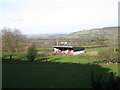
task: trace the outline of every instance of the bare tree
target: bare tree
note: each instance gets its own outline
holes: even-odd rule
[[[16,53],[21,53],[22,51],[22,54],[25,50],[27,45],[27,40],[26,36],[22,35],[23,34],[19,31],[21,30],[16,29],[13,31],[10,29],[3,29],[2,32],[2,52],[5,53],[9,53],[10,57],[10,59],[12,59],[12,55]]]

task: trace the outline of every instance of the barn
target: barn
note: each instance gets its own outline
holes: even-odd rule
[[[58,54],[59,55],[77,55],[83,53],[85,53],[85,48],[84,47],[70,46],[55,46],[53,47],[54,49],[54,53]]]

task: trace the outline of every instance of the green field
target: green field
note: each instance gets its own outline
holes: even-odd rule
[[[3,88],[90,88],[91,86],[90,79],[90,75],[92,70],[95,71],[96,74],[101,75],[102,75],[105,80],[107,80],[108,76],[109,76],[109,72],[113,71],[114,72],[118,74],[118,66],[116,65],[101,66],[88,64],[51,64],[46,63],[42,64],[41,63],[23,62],[24,63],[20,62],[8,61],[3,61]]]
[[[87,54],[86,53],[82,56],[83,55],[73,56],[69,56],[51,55],[47,56],[48,60],[46,61],[44,55],[38,55],[38,56],[34,62],[26,61],[25,55],[21,55],[13,56],[14,59],[23,59],[23,61],[19,61],[13,60],[11,61],[7,60],[3,60],[3,75],[3,88],[90,88],[91,86],[90,78],[91,72],[92,71],[96,72],[95,73],[95,74],[102,75],[104,80],[107,81],[108,77],[110,74],[110,72],[114,72],[117,76],[118,74],[118,65],[96,65],[93,63],[97,60],[93,57],[95,56],[83,56]],[[88,49],[87,52],[97,51],[102,50],[99,48],[95,48],[97,49]],[[51,62],[49,63],[48,63],[47,62]],[[7,58],[9,58],[8,56]],[[59,63],[56,63],[57,62]]]
[[[62,62],[75,63],[81,63],[82,64],[91,63],[95,61],[97,61],[92,58],[94,57],[86,56],[88,57],[84,56],[64,56],[56,55],[53,55],[49,56],[49,57],[48,61],[55,62],[60,62],[64,63]]]

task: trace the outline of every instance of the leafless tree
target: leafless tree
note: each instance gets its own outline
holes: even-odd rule
[[[7,28],[5,29],[3,29],[2,32],[2,52],[5,53],[9,53],[10,57],[10,59],[12,59],[12,55],[16,53],[23,53],[25,50],[27,46],[27,39],[25,35],[21,35],[23,34],[19,31],[21,30],[15,29],[13,32],[11,29]]]

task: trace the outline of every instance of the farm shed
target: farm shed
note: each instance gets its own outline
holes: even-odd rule
[[[80,47],[72,46],[54,46],[54,53],[64,55],[77,55],[83,53],[85,53],[85,50],[84,52],[85,48],[84,47]]]

